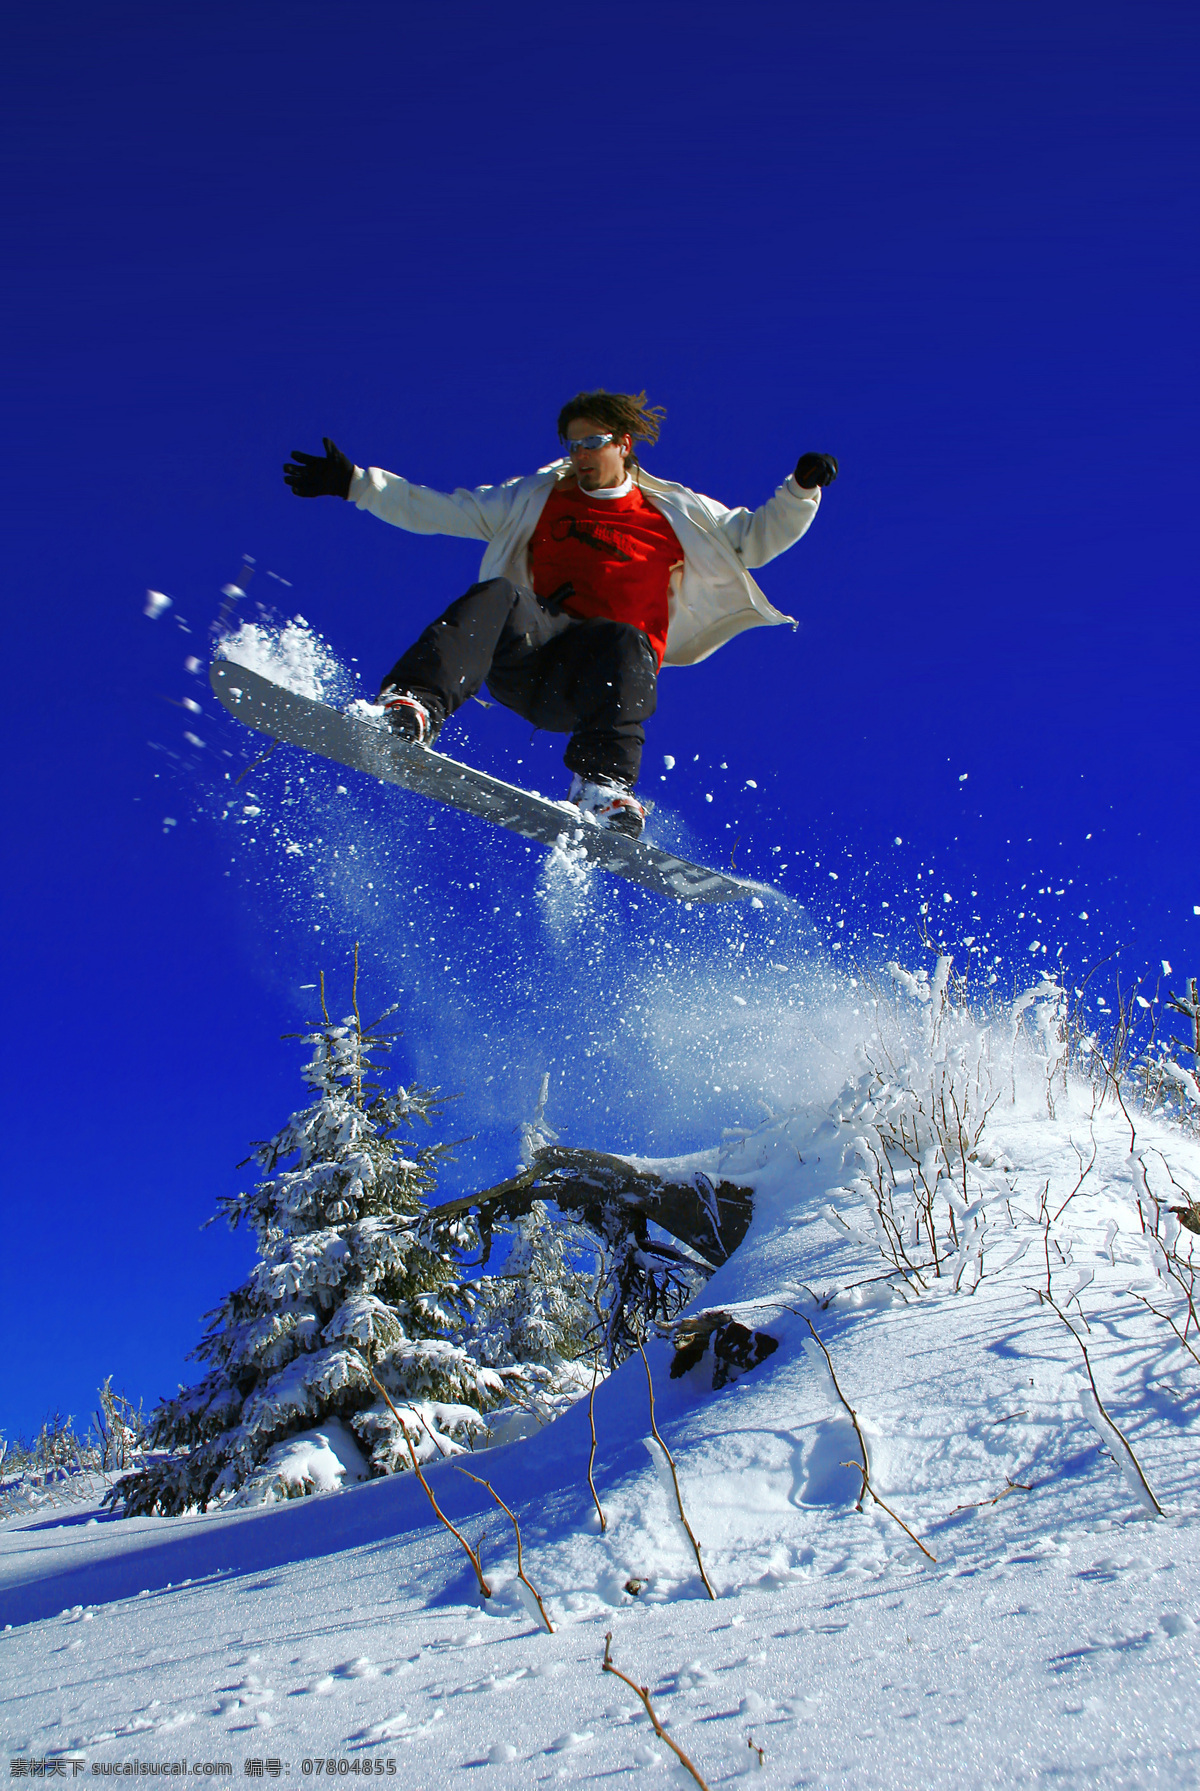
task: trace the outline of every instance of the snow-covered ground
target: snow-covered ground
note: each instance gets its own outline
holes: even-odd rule
[[[1182,1324],[1187,1304],[1160,1273],[1141,1216],[1200,1188],[1200,1148],[1177,1130],[1138,1119],[1134,1153],[1123,1114],[1077,1084],[1049,1101],[1037,1059],[998,1024],[935,1040],[909,1025],[909,1082],[920,1096],[937,1064],[952,1064],[955,1090],[996,1095],[955,1212],[959,1244],[922,1290],[885,1270],[861,1179],[883,1127],[912,1109],[903,1071],[883,1091],[860,1064],[830,1111],[791,1113],[688,1163],[755,1188],[752,1231],[702,1296],[778,1340],[778,1350],[733,1384],[712,1390],[712,1354],[673,1382],[667,1341],[650,1345],[659,1426],[676,1457],[684,1499],[717,1598],[710,1602],[650,1454],[645,1371],[635,1356],[596,1393],[596,1484],[609,1524],[601,1534],[586,1479],[590,1435],[586,1400],[540,1434],[473,1459],[521,1518],[526,1567],[555,1624],[548,1635],[517,1594],[511,1527],[484,1491],[443,1462],[429,1480],[446,1513],[482,1546],[494,1597],[480,1600],[470,1566],[410,1474],[266,1509],[123,1521],[74,1506],[12,1519],[0,1530],[3,1738],[14,1760],[181,1762],[189,1774],[228,1761],[235,1777],[381,1773],[413,1786],[690,1782],[623,1683],[601,1671],[607,1632],[615,1665],[648,1688],[658,1716],[710,1786],[747,1773],[766,1786],[1200,1786],[1197,1697],[1200,1512],[1194,1455],[1200,1367],[1138,1295]],[[874,1493],[860,1512],[859,1440],[810,1327],[815,1327],[867,1442]],[[1162,1516],[1092,1399],[1079,1339],[1085,1341],[1100,1400],[1127,1440]],[[1048,1287],[1076,1335],[1044,1301]]]

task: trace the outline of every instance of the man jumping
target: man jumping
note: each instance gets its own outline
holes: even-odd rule
[[[284,468],[284,480],[298,497],[339,496],[410,532],[476,537],[488,542],[477,582],[421,634],[386,676],[380,698],[391,724],[405,740],[431,747],[444,721],[486,683],[493,698],[540,728],[571,735],[563,760],[573,775],[568,799],[600,824],[637,838],[646,812],[634,794],[659,666],[696,664],[745,628],[793,621],[771,605],[747,571],[774,558],[805,534],[839,468],[834,456],[807,452],[769,500],[757,510],[730,509],[683,486],[649,476],[638,464],[634,442],[656,443],[664,411],[637,395],[599,391],[577,394],[560,411],[557,430],[566,455],[535,474],[501,484],[443,494],[376,468],[359,469],[326,437],[323,457],[296,451]]]

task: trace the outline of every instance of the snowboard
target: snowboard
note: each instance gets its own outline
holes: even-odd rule
[[[212,689],[228,712],[257,731],[493,823],[534,842],[584,856],[589,863],[665,896],[688,902],[722,903],[776,894],[771,888],[690,863],[641,839],[634,841],[584,818],[572,803],[553,802],[426,748],[400,740],[381,717],[344,712],[291,691],[234,662],[217,659],[209,671]]]

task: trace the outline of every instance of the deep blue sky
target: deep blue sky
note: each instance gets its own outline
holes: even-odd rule
[[[250,595],[302,613],[373,678],[475,571],[474,545],[409,538],[335,504],[298,504],[279,481],[284,454],[330,433],[353,456],[440,486],[500,480],[551,458],[558,405],[579,387],[645,388],[669,415],[649,467],[731,502],[760,503],[808,447],[835,450],[844,469],[808,539],[761,575],[769,596],[803,626],[745,635],[700,668],[665,674],[647,767],[678,757],[672,793],[697,851],[725,859],[733,821],[747,868],[768,869],[767,840],[785,845],[788,888],[823,922],[829,863],[873,864],[899,891],[920,861],[1003,930],[1028,884],[1072,889],[1041,930],[1080,963],[1101,944],[1200,970],[1195,552],[1196,10],[1183,4],[812,5],[310,4],[68,4],[9,18],[4,64],[7,422],[2,484],[8,593],[6,970],[6,1327],[0,1410],[9,1429],[32,1427],[55,1402],[81,1410],[103,1372],[151,1398],[174,1387],[200,1316],[245,1267],[245,1244],[199,1227],[251,1139],[274,1129],[300,1097],[291,1029],[317,968],[343,971],[356,924],[313,915],[247,848],[235,868],[210,795],[235,735],[197,721],[204,752],[186,750],[180,696],[206,694],[184,672],[245,552],[260,568]],[[481,1137],[459,1174],[505,1174],[509,1138],[552,1043],[586,1033],[589,968],[611,1009],[652,948],[630,936],[591,970],[580,945],[550,949],[530,902],[531,865],[493,851],[487,900],[463,888],[483,841],[458,825],[435,832],[358,792],[342,838],[395,825],[408,841],[364,948],[369,999],[405,998],[400,1068],[463,1091],[453,1130]],[[694,1103],[654,1129],[634,1088],[612,1110],[580,1057],[564,1138],[631,1148],[709,1141]],[[474,711],[458,748],[549,789],[558,750],[493,712]],[[530,1016],[505,1099],[485,1092],[471,1031],[517,1010]],[[156,624],[140,614],[146,586],[170,592],[176,608]],[[395,891],[423,880],[411,929]]]

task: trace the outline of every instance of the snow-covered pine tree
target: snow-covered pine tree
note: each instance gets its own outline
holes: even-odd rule
[[[149,1422],[157,1457],[115,1485],[108,1500],[129,1515],[172,1514],[218,1501],[247,1503],[300,1494],[321,1486],[409,1467],[408,1446],[395,1417],[370,1377],[373,1367],[422,1459],[458,1452],[487,1427],[482,1412],[503,1398],[503,1378],[462,1343],[470,1297],[460,1277],[458,1253],[479,1241],[471,1219],[429,1225],[423,1203],[447,1146],[412,1147],[402,1136],[417,1119],[427,1123],[442,1104],[434,1090],[381,1088],[376,1059],[390,1049],[393,1036],[361,1024],[356,1012],[339,1025],[327,1018],[299,1037],[314,1050],[302,1073],[317,1098],[247,1158],[265,1173],[253,1191],[216,1201],[232,1226],[247,1224],[255,1235],[259,1257],[248,1279],[208,1315],[208,1329],[193,1355],[210,1366],[199,1384],[160,1404]]]
[[[586,1390],[591,1380],[599,1323],[595,1302],[602,1261],[595,1238],[567,1219],[552,1218],[544,1201],[534,1200],[528,1212],[505,1225],[511,1243],[501,1269],[474,1283],[474,1313],[466,1342],[480,1360],[503,1375],[511,1402],[541,1425],[549,1421]],[[509,1439],[523,1427],[509,1424],[503,1433]]]

